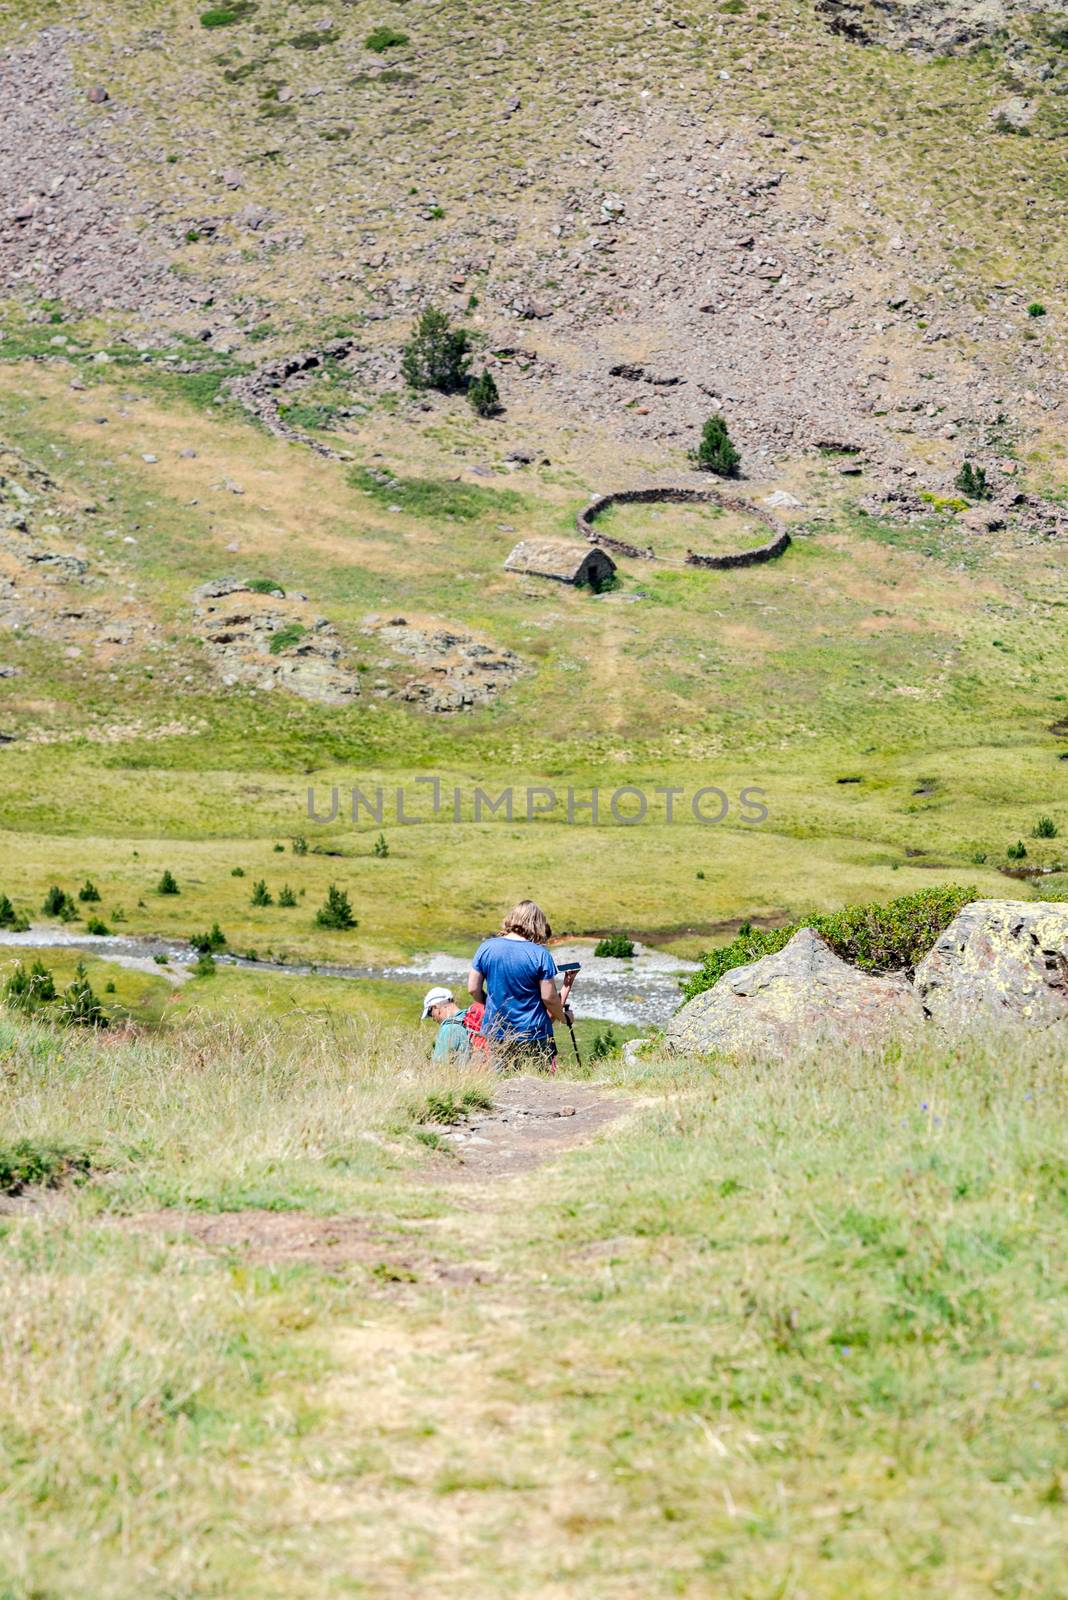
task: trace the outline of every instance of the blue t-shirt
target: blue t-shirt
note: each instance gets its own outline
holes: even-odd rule
[[[550,952],[543,946],[526,940],[497,936],[484,941],[475,953],[472,966],[483,975],[487,999],[482,1033],[488,1038],[538,1039],[551,1038],[553,1033],[552,1021],[541,999],[540,986],[543,979],[556,977],[557,969]]]

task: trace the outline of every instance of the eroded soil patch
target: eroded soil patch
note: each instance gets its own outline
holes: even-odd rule
[[[494,1092],[494,1109],[470,1116],[465,1122],[442,1132],[441,1137],[451,1147],[453,1159],[437,1164],[426,1173],[427,1181],[479,1181],[506,1178],[528,1170],[590,1140],[598,1131],[625,1114],[627,1103],[602,1096],[589,1086],[556,1080],[524,1077],[501,1082]]]

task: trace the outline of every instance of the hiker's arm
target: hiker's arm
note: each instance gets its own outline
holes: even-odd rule
[[[548,978],[542,978],[540,986],[541,1001],[553,1022],[564,1023],[568,1021],[567,1010],[556,988],[555,982]]]
[[[484,1003],[486,999],[483,974],[476,968],[472,968],[469,973],[467,985],[468,992],[474,1000],[480,1003]]]

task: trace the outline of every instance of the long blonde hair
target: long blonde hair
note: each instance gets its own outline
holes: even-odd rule
[[[518,903],[502,920],[501,934],[515,933],[532,942],[546,945],[552,936],[552,930],[547,918],[539,906],[531,900],[525,900]]]

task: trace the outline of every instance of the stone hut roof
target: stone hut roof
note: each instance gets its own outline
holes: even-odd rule
[[[528,539],[517,544],[504,563],[505,570],[552,578],[562,582],[575,583],[585,581],[592,572],[603,576],[615,570],[615,563],[603,550],[573,541],[545,539]]]

